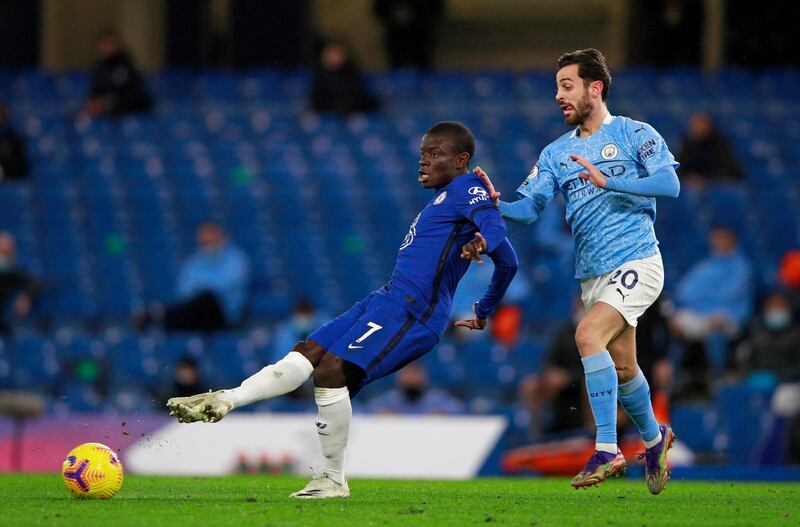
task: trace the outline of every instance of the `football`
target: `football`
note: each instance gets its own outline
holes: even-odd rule
[[[85,498],[106,499],[113,497],[121,488],[123,483],[123,467],[118,455],[111,448],[99,443],[84,443],[71,450],[64,460],[62,468],[62,474],[66,487],[73,496],[81,499]]]

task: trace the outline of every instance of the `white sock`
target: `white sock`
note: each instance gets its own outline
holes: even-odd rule
[[[617,454],[618,449],[617,444],[607,443],[596,443],[596,450],[601,451],[615,455]]]
[[[345,483],[346,479],[344,473],[344,454],[348,439],[352,410],[348,387],[340,388],[315,388],[315,398],[318,408],[316,426],[320,441],[323,455],[325,459],[325,471],[332,480],[341,485]]]
[[[222,397],[232,403],[235,408],[288,393],[295,390],[307,380],[313,371],[313,367],[306,357],[298,352],[292,351],[274,365],[267,366],[255,374],[243,381],[239,387],[224,391]]]
[[[662,435],[659,429],[659,432],[657,436],[651,440],[649,441],[645,441],[645,444],[646,448],[651,448],[657,444],[662,440]]]

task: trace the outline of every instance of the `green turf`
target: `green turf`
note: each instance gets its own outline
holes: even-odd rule
[[[350,484],[353,496],[346,500],[301,501],[288,499],[287,495],[301,487],[307,480],[287,477],[251,476],[207,478],[126,477],[123,490],[109,501],[78,500],[69,496],[58,475],[0,475],[0,525],[70,525],[111,527],[131,525],[181,527],[230,526],[345,525],[432,525],[437,526],[491,524],[520,526],[547,525],[591,527],[595,526],[800,525],[800,487],[796,484],[760,484],[673,481],[661,496],[650,496],[643,481],[614,480],[594,489],[575,491],[562,479],[486,479],[459,482],[439,481],[391,481],[353,480]]]

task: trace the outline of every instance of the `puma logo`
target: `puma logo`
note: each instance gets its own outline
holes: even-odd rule
[[[560,166],[564,168],[566,168],[569,166],[564,162],[559,162]]]
[[[620,288],[616,288],[616,291],[621,295],[622,299],[623,303],[628,295],[629,297],[630,295],[631,294],[627,294],[627,295],[622,292]]]
[[[637,133],[643,130],[644,130],[644,126],[643,126],[633,132],[636,133]]]
[[[273,377],[277,379],[281,378],[283,376],[283,372],[278,370],[273,370],[272,373]]]

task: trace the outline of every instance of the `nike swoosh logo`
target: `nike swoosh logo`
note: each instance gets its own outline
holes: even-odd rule
[[[348,349],[361,349],[365,346],[354,346],[353,344],[349,344],[348,347]]]

